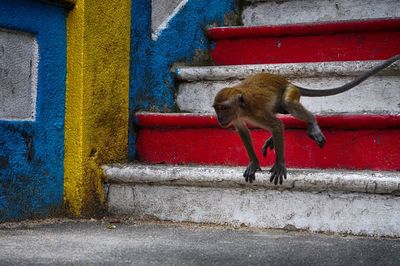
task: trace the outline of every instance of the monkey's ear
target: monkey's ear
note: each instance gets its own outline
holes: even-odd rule
[[[246,103],[243,95],[241,93],[238,98],[240,108],[244,108],[243,109],[246,107]]]

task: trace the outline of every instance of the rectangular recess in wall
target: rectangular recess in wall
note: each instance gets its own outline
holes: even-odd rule
[[[35,36],[29,33],[17,31],[12,31],[0,28],[0,120],[26,120],[31,121],[35,120],[35,110],[37,94],[38,56],[38,46]]]

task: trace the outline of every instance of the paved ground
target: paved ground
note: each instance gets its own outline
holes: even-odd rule
[[[266,231],[186,224],[175,225],[171,224],[134,222],[115,224],[116,228],[112,229],[107,221],[91,221],[47,220],[48,221],[0,225],[0,265],[35,265],[39,264],[64,265],[181,265],[400,265],[400,239],[378,239],[361,237],[324,235],[301,232]]]

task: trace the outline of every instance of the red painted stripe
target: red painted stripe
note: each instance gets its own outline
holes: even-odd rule
[[[136,115],[137,119],[137,126],[141,128],[209,128],[207,127],[219,128],[215,115],[187,114],[171,114],[149,113],[139,113]],[[331,116],[317,116],[318,122],[321,128],[352,129],[377,129],[400,128],[400,115],[335,115]],[[286,129],[306,128],[306,124],[303,122],[289,115],[277,115],[284,123]]]
[[[379,60],[383,60],[400,53],[400,19],[385,20],[358,21],[315,24],[305,24],[278,26],[244,27],[240,28],[214,28],[209,30],[209,36],[217,42],[211,52],[212,59],[216,65],[260,64],[277,63],[290,63],[336,61]]]
[[[359,21],[346,21],[332,22],[312,23],[294,24],[284,25],[262,26],[240,27],[226,27],[212,28],[208,29],[207,34],[210,39],[214,41],[220,40],[231,39],[251,38],[270,37],[300,36],[309,35],[316,35],[329,34],[365,32],[388,31],[396,31],[400,29],[400,18],[394,18],[392,19],[375,19]]]
[[[285,153],[288,167],[309,168],[334,168],[388,170],[400,170],[400,116],[349,116],[317,117],[327,140],[324,149],[320,149],[312,140],[308,138],[305,130],[296,128],[300,124],[290,124],[295,119],[288,117],[283,118],[286,127],[285,136]],[[222,129],[216,126],[215,117],[189,115],[183,116],[138,114],[138,120],[137,151],[139,160],[152,163],[190,164],[225,165],[246,165],[248,161],[246,153],[237,133],[231,129]],[[268,161],[261,158],[261,145],[270,134],[263,130],[253,129],[251,132],[258,156],[261,160],[263,166],[273,164],[273,154],[269,151]],[[185,121],[180,125],[179,126],[180,121]]]
[[[173,127],[186,128],[211,127],[218,127],[217,121],[214,115],[188,114],[171,114],[149,113],[139,113],[136,115],[137,121],[137,126],[144,128],[169,128]]]

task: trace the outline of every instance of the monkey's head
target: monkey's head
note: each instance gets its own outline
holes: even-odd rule
[[[238,91],[233,88],[225,88],[218,92],[214,100],[213,108],[214,108],[217,115],[218,122],[222,128],[226,128],[230,126],[236,119],[238,119],[241,113],[244,108],[244,99],[242,94]]]

